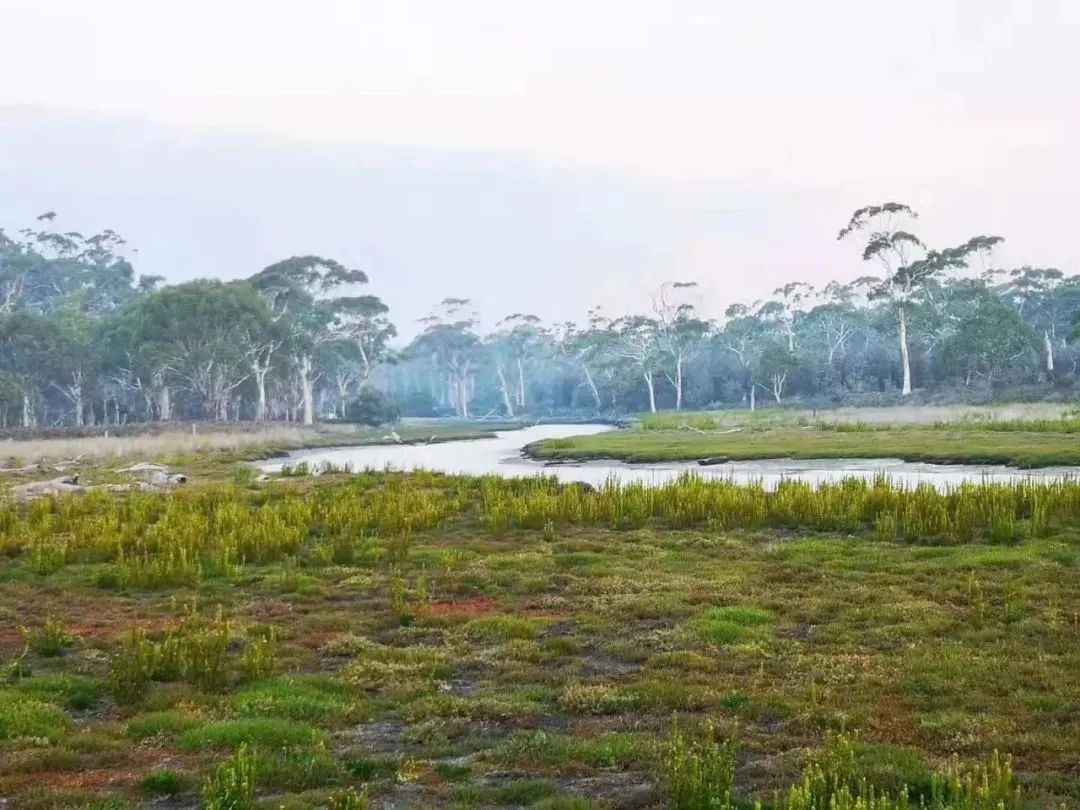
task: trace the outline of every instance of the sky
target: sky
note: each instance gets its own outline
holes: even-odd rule
[[[984,232],[1007,237],[999,261],[1080,270],[1080,248],[1071,237],[1080,200],[1080,90],[1080,4],[1072,0],[860,0],[725,2],[721,0],[342,0],[193,0],[177,5],[131,0],[0,0],[0,226],[21,226],[44,202],[74,228],[114,227],[140,246],[140,262],[176,281],[201,275],[245,276],[284,252],[329,253],[366,266],[373,288],[411,320],[443,295],[473,297],[484,312],[533,310],[547,318],[580,317],[589,305],[641,308],[656,285],[669,278],[699,280],[706,309],[764,295],[791,278],[817,283],[864,274],[853,246],[836,243],[835,232],[859,204],[898,198],[921,210],[920,233],[944,245]]]

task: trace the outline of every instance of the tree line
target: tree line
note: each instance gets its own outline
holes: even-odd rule
[[[919,388],[954,397],[1035,386],[1042,390],[1073,386],[1080,355],[1072,341],[1080,302],[1080,277],[1052,268],[1000,268],[993,258],[998,236],[977,236],[950,247],[930,247],[915,233],[916,211],[898,202],[859,208],[838,234],[873,271],[849,283],[832,282],[820,287],[794,280],[763,300],[729,306],[720,320],[703,317],[695,282],[662,283],[644,314],[610,314],[595,308],[584,323],[545,323],[529,313],[511,313],[485,334],[468,299],[446,298],[422,321],[420,334],[402,346],[388,307],[378,296],[366,294],[367,273],[315,255],[286,258],[240,281],[201,280],[166,286],[160,276],[136,275],[124,238],[109,230],[89,236],[56,230],[52,211],[12,237],[0,230],[0,422],[1,426],[103,425],[184,419],[314,422],[320,419],[367,419],[399,410],[408,415],[463,417],[622,413],[645,410],[786,402],[791,397],[839,403],[903,398]]]

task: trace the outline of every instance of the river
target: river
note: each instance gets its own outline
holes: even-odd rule
[[[629,464],[617,461],[546,464],[523,457],[522,447],[537,440],[603,432],[613,428],[597,424],[552,424],[496,433],[496,438],[455,441],[426,445],[392,445],[358,446],[299,451],[284,459],[259,465],[266,472],[279,472],[283,465],[305,461],[314,467],[329,463],[337,467],[408,470],[419,469],[471,475],[494,474],[511,477],[546,475],[568,482],[584,482],[599,486],[612,476],[623,482],[642,482],[656,486],[686,472],[743,482],[761,482],[769,488],[788,478],[816,483],[833,482],[852,477],[870,479],[883,472],[895,482],[911,486],[926,482],[943,489],[967,481],[1007,481],[1028,478],[1057,480],[1077,476],[1078,468],[1064,467],[1023,470],[1002,466],[947,465],[905,462],[899,459],[777,459],[733,462],[705,467],[692,462]]]

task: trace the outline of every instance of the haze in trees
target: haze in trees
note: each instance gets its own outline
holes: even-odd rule
[[[878,274],[816,288],[796,278],[765,300],[731,304],[718,321],[701,316],[703,290],[692,281],[672,280],[658,285],[648,311],[610,314],[596,306],[584,322],[545,323],[527,311],[481,315],[465,297],[443,297],[409,342],[399,341],[393,314],[378,294],[379,268],[353,269],[326,255],[287,257],[237,282],[201,280],[166,287],[154,275],[135,275],[126,240],[111,230],[87,237],[75,231],[54,230],[59,217],[51,210],[11,238],[0,231],[0,425],[11,426],[112,424],[143,420],[345,420],[397,413],[468,418],[616,414],[647,410],[758,405],[760,395],[776,405],[798,398],[809,403],[889,402],[920,390],[940,398],[972,398],[1022,390],[1039,397],[1076,381],[1080,278],[1054,268],[998,267],[992,250],[1002,238],[978,235],[949,248],[930,249],[914,231],[916,212],[907,204],[892,202],[859,208],[838,235],[861,244],[861,259],[879,268]]]

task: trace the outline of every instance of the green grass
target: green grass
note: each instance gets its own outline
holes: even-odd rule
[[[351,688],[331,678],[323,676],[297,676],[275,678],[246,687],[238,691],[233,698],[233,707],[237,714],[246,717],[270,717],[309,723],[333,724],[354,722],[361,714],[362,706]]]
[[[68,727],[69,723],[62,710],[52,704],[31,698],[17,692],[0,690],[0,741],[28,741],[39,740],[54,742],[62,736]]]
[[[326,734],[313,726],[297,722],[271,718],[251,718],[219,721],[192,727],[180,733],[177,739],[179,747],[189,750],[200,750],[209,748],[226,749],[235,749],[244,743],[254,746],[277,748],[288,746],[304,746],[323,742]]]
[[[994,750],[1011,753],[1025,809],[1080,806],[1080,734],[1080,488],[1078,484],[970,486],[949,491],[896,489],[884,481],[764,488],[686,478],[659,488],[562,486],[553,481],[378,473],[280,481],[264,488],[236,486],[226,465],[218,482],[167,495],[93,496],[0,508],[6,577],[0,580],[0,790],[17,807],[89,807],[173,796],[177,804],[219,807],[359,807],[347,789],[367,790],[372,806],[539,807],[672,806],[672,716],[684,734],[683,763],[699,758],[686,801],[726,779],[724,751],[705,745],[704,722],[714,720],[716,747],[737,720],[739,750],[731,800],[740,807],[826,800],[836,762],[893,800],[905,786],[914,800],[928,795],[956,757],[965,774],[992,761]],[[28,648],[19,627],[43,628],[49,618],[77,643]],[[100,576],[133,565],[150,577],[141,585],[102,589]],[[139,687],[135,700],[116,701],[119,673]],[[252,644],[272,636],[273,653],[252,661]],[[835,741],[839,729],[858,733],[849,750]],[[193,559],[197,575],[188,581],[173,576]],[[987,784],[1007,784],[1003,768]],[[348,540],[356,553],[334,554]]]
[[[719,459],[742,461],[778,458],[809,459],[851,459],[897,458],[912,462],[1008,465],[1023,468],[1080,465],[1080,445],[1073,432],[1029,429],[1000,430],[949,425],[930,427],[891,427],[860,431],[835,429],[780,427],[730,433],[702,433],[673,430],[627,430],[561,439],[544,440],[527,446],[527,452],[532,458],[556,461],[614,459],[634,463]]]
[[[752,607],[719,607],[710,609],[691,620],[688,625],[692,635],[709,644],[726,645],[766,637],[765,631],[772,622],[772,615],[767,611]]]

